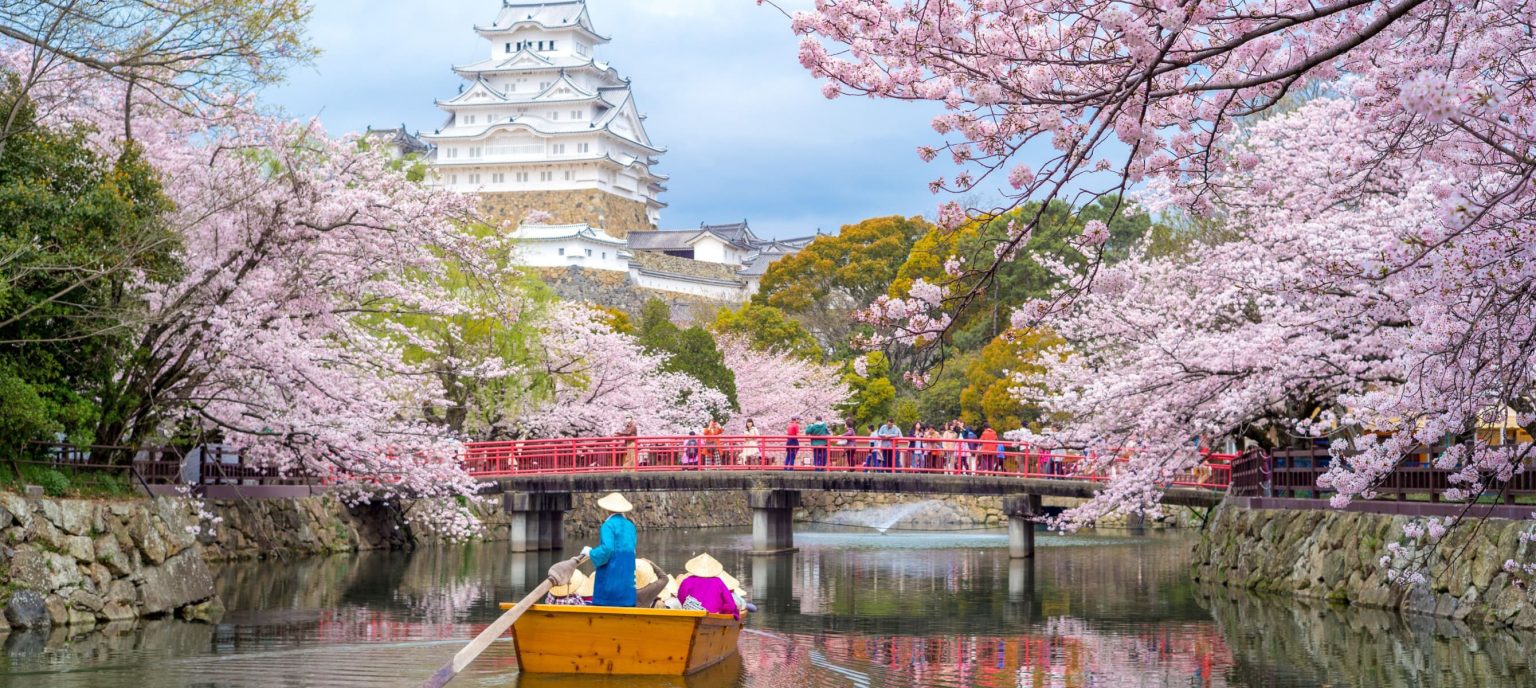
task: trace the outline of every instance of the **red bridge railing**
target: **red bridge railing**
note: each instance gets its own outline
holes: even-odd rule
[[[476,477],[489,478],[536,474],[575,474],[629,470],[643,472],[670,471],[719,471],[766,470],[863,472],[1020,477],[1047,479],[1105,481],[1113,477],[1124,457],[1117,458],[1107,469],[1090,469],[1104,462],[1080,454],[1043,450],[1002,440],[901,438],[879,441],[866,437],[831,436],[819,441],[808,436],[689,436],[567,438],[468,443],[464,448],[464,462],[469,472]],[[1209,453],[1202,464],[1172,476],[1167,485],[1225,491],[1230,481],[1233,455]]]

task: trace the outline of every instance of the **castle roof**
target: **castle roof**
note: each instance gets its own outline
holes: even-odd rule
[[[364,139],[379,141],[396,148],[402,155],[427,153],[432,147],[416,135],[409,133],[404,124],[396,128],[378,129],[367,127],[363,135]]]
[[[587,223],[559,225],[531,224],[522,224],[510,236],[516,241],[553,241],[573,239],[580,239],[623,248],[626,242],[594,229]]]
[[[609,38],[597,33],[592,25],[584,0],[548,0],[540,1],[518,0],[504,0],[502,9],[493,23],[489,25],[476,25],[475,30],[483,35],[505,34],[526,27],[534,27],[546,30],[565,29],[578,30],[600,43],[608,42]]]

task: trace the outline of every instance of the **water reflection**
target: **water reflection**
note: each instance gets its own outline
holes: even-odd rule
[[[519,676],[511,643],[499,643],[471,667],[465,685],[582,687],[991,686],[1027,687],[1158,686],[1475,686],[1536,685],[1522,648],[1530,646],[1531,635],[1484,631],[1448,623],[1404,622],[1393,615],[1222,595],[1206,597],[1187,577],[1189,541],[1182,536],[1109,534],[1069,537],[1041,535],[1035,560],[1009,560],[1003,532],[875,534],[853,529],[819,528],[797,533],[797,555],[749,558],[750,535],[742,530],[642,532],[641,550],[672,570],[698,552],[710,551],[743,580],[760,608],[741,639],[741,657],[696,677],[655,679]],[[122,624],[92,633],[15,633],[4,639],[0,686],[415,686],[499,613],[497,602],[520,598],[561,554],[507,554],[500,545],[478,546],[230,565],[218,573],[219,588],[230,611],[216,626],[163,621]]]
[[[1474,628],[1458,621],[1420,617],[1407,618],[1379,610],[1339,607],[1311,601],[1253,597],[1215,588],[1206,602],[1234,656],[1234,683],[1259,686],[1367,685],[1388,686],[1536,686],[1529,648],[1533,635],[1504,629]]]

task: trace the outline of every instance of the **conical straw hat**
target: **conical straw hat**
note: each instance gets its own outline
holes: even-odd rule
[[[633,505],[623,496],[616,492],[608,495],[598,500],[596,505],[608,511],[618,513],[627,513],[633,509]]]
[[[584,598],[590,598],[594,596],[596,576],[595,573],[593,575],[584,577],[583,581],[576,588],[576,594]]]
[[[685,565],[685,570],[693,575],[706,578],[717,577],[723,572],[723,566],[715,559],[706,553],[698,556],[688,561]]]
[[[658,596],[658,599],[666,600],[676,598],[681,579],[668,575],[668,583]]]
[[[728,590],[735,591],[740,590],[740,581],[728,573],[722,572],[719,577],[726,586]]]
[[[575,591],[581,588],[588,580],[588,576],[578,568],[573,573],[570,579],[566,585],[555,585],[550,588],[549,593],[555,597],[565,597],[570,595]]]
[[[642,589],[658,580],[653,565],[649,560],[641,558],[636,560],[635,575],[635,586],[637,590]]]

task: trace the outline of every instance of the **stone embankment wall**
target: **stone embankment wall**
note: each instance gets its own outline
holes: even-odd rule
[[[646,492],[626,495],[636,508],[629,515],[639,528],[692,528],[722,526],[747,526],[752,522],[746,492]],[[608,513],[595,505],[601,494],[575,494],[573,498],[573,509],[566,514],[565,533],[568,541],[594,537]]]
[[[1491,519],[1478,523],[1469,521],[1456,528],[1428,554],[1428,585],[1406,588],[1390,585],[1380,561],[1388,543],[1399,541],[1408,517],[1325,510],[1261,510],[1225,505],[1217,509],[1195,553],[1195,576],[1204,583],[1270,593],[1276,593],[1518,628],[1536,628],[1536,596],[1531,588],[1501,569],[1507,559],[1521,560],[1529,547],[1517,537],[1531,524],[1527,522]]]
[[[591,303],[618,309],[633,314],[638,314],[649,299],[661,299],[671,306],[675,320],[707,323],[713,321],[713,314],[719,307],[732,304],[699,296],[653,290],[631,284],[629,273],[599,270],[584,270],[575,266],[564,268],[537,268],[536,273],[560,298],[570,301]]]
[[[5,593],[2,632],[11,626],[27,628],[54,625],[91,625],[101,622],[176,613],[190,619],[218,613],[213,580],[199,550],[193,528],[199,519],[196,505],[182,500],[149,500],[111,503],[76,500],[27,499],[12,493],[0,493],[0,592]]]

